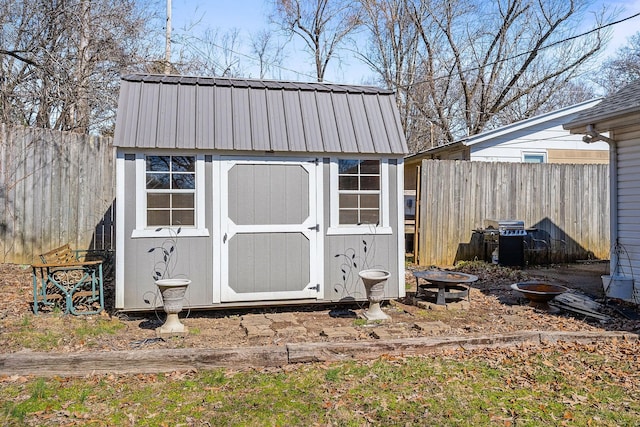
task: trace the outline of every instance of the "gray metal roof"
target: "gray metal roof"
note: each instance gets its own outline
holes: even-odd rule
[[[640,78],[625,86],[617,92],[604,98],[600,103],[583,112],[570,122],[563,125],[564,129],[572,129],[581,128],[589,124],[595,124],[617,118],[626,115],[640,112]],[[599,129],[602,131],[607,129]]]
[[[278,81],[136,74],[122,77],[114,141],[117,147],[292,152],[404,154],[408,151],[392,91],[372,87],[316,83],[299,83]]]

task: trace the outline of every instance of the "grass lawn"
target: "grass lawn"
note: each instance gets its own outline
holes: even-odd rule
[[[419,357],[384,357],[373,361],[299,365],[278,369],[232,371],[219,370],[165,374],[121,376],[93,376],[82,378],[58,378],[6,377],[0,379],[0,425],[178,426],[223,425],[325,426],[400,425],[461,426],[539,426],[543,425],[592,426],[640,426],[640,377],[638,367],[640,343],[624,341],[589,345],[565,344],[534,348],[528,347],[447,352]]]

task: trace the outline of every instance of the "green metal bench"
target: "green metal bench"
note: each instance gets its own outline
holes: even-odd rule
[[[102,260],[85,260],[81,254],[87,251],[73,251],[69,245],[67,244],[39,256],[41,261],[32,264],[33,279],[34,313],[38,314],[39,305],[59,307],[66,314],[97,314],[104,310],[104,305]]]

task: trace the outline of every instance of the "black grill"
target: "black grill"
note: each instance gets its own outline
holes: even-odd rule
[[[516,220],[504,220],[498,222],[499,237],[498,242],[498,261],[499,265],[525,267],[524,244],[524,238],[527,234],[524,225],[524,221]]]

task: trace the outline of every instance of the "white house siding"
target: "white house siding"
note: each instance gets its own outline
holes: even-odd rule
[[[470,146],[470,160],[478,161],[523,162],[523,153],[544,153],[548,155],[548,150],[583,150],[608,152],[608,144],[602,141],[586,145],[582,140],[582,135],[571,135],[559,124],[547,129],[530,128],[479,143]]]
[[[618,235],[623,251],[619,258],[625,274],[633,273],[636,278],[636,288],[640,283],[640,235],[640,179],[637,179],[640,175],[640,129],[633,132],[615,134],[613,138],[617,141],[618,181],[617,209],[618,215]],[[633,270],[629,273],[629,260]],[[611,270],[615,270],[615,265],[611,265]]]

